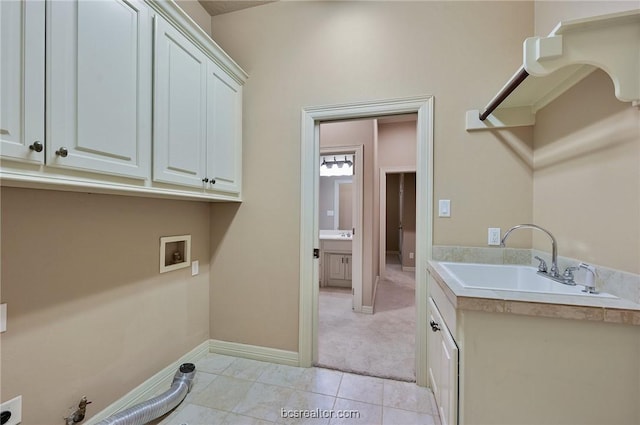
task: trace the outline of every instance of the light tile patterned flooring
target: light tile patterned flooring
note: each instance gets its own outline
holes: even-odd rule
[[[211,354],[196,363],[196,378],[191,392],[177,409],[154,423],[162,425],[230,425],[298,424],[321,425],[440,425],[439,419],[431,390],[410,383],[359,375],[319,368],[299,368],[216,354]],[[288,418],[282,416],[282,408],[286,412],[299,411],[333,413],[335,418]],[[337,414],[355,410],[354,418],[338,418]]]

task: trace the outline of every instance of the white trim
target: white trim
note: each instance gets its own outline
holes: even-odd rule
[[[300,366],[310,367],[314,359],[314,349],[317,345],[318,295],[318,264],[312,257],[314,245],[318,239],[317,220],[318,220],[317,191],[319,175],[319,122],[344,119],[367,118],[417,112],[416,205],[416,266],[416,377],[418,385],[427,386],[427,349],[426,345],[427,323],[427,299],[428,295],[426,269],[428,260],[431,256],[432,237],[433,183],[433,136],[434,122],[433,118],[434,100],[431,95],[411,98],[349,104],[303,108],[301,113],[301,181],[300,255],[299,355]]]
[[[379,215],[380,219],[379,254],[379,264],[380,276],[384,279],[386,272],[386,191],[386,174],[412,173],[416,173],[416,166],[390,166],[388,167],[381,167],[379,170],[380,181],[379,188]],[[400,249],[400,253],[403,247],[399,247]]]
[[[119,399],[86,421],[84,425],[93,425],[116,413],[152,398],[160,392],[168,389],[176,372],[181,364],[189,362],[194,363],[203,358],[209,353],[210,342],[207,340],[200,344],[190,351],[151,377]]]
[[[415,271],[417,269],[414,267],[410,267],[402,266],[402,271],[407,272]]]
[[[279,349],[218,340],[209,340],[209,352],[214,353],[221,354],[267,362],[293,366],[299,366],[299,358],[298,353]]]
[[[374,310],[373,306],[363,306],[361,312],[365,314],[373,314]]]

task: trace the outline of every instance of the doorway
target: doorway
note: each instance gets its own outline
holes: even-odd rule
[[[432,235],[433,181],[433,96],[329,106],[303,108],[301,115],[302,140],[301,153],[301,212],[300,265],[299,364],[304,367],[310,367],[317,358],[318,307],[317,303],[319,290],[318,280],[319,272],[318,260],[314,258],[314,249],[318,249],[318,190],[320,161],[319,130],[320,122],[349,119],[372,118],[390,115],[417,113],[416,168],[416,250],[415,254],[416,266],[416,380],[418,385],[427,386],[426,358],[427,306],[427,279],[426,262],[431,257]]]

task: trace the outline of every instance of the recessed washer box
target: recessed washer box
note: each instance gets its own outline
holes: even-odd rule
[[[191,264],[191,235],[184,235],[180,236],[175,236],[161,237],[160,242],[160,273],[163,273],[183,268],[189,267]]]

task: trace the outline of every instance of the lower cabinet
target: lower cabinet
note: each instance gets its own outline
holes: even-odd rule
[[[442,423],[448,425],[507,424],[591,425],[614,424],[640,424],[640,325],[608,323],[592,315],[582,319],[575,307],[556,304],[542,304],[515,302],[510,308],[527,309],[525,313],[517,313],[494,307],[501,300],[457,297],[455,302],[445,293],[448,289],[429,274],[428,325],[427,331],[428,381],[433,391]],[[575,319],[557,317],[563,310],[569,312]]]

